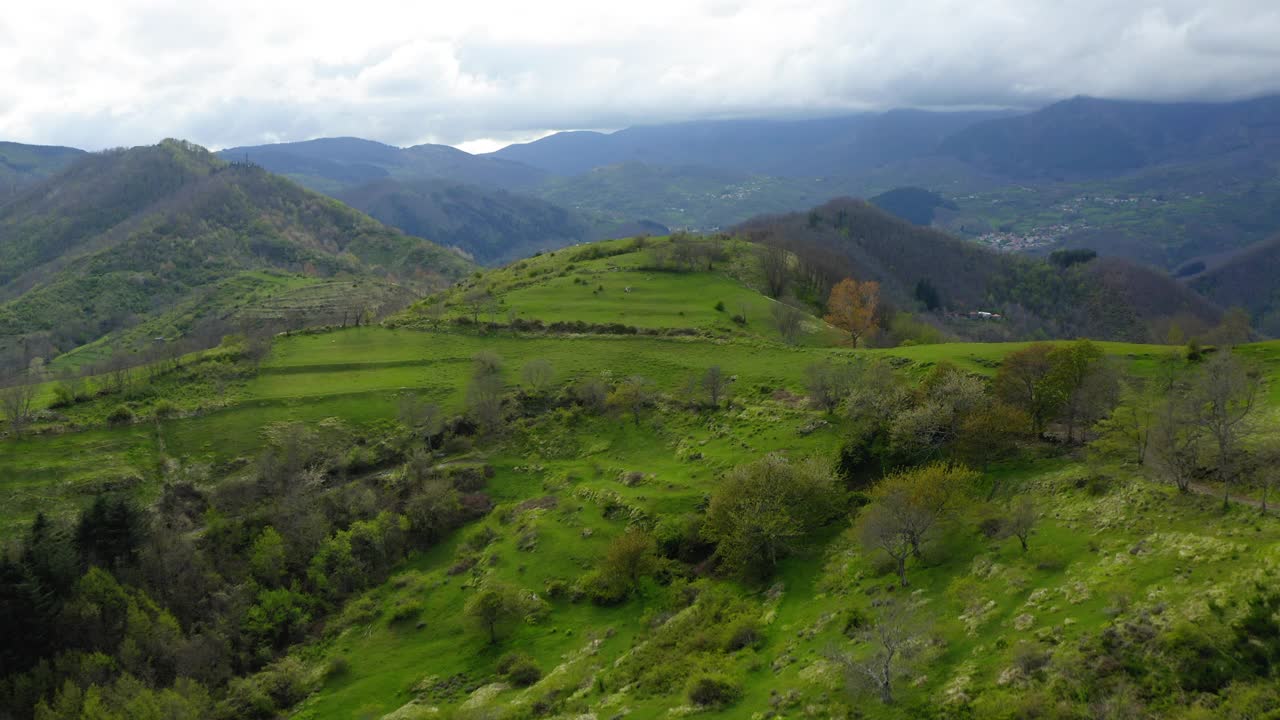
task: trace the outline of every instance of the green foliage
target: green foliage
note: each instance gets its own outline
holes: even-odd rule
[[[691,679],[686,690],[686,696],[693,705],[704,707],[723,707],[731,705],[737,701],[741,694],[741,688],[737,683],[724,676],[716,675],[703,675]]]
[[[772,575],[781,559],[798,547],[817,529],[843,508],[843,497],[830,470],[818,460],[790,461],[780,456],[772,455],[755,462],[739,466],[730,472],[716,489],[709,505],[703,531],[706,538],[717,545],[716,555],[726,572],[757,580],[765,579]]]

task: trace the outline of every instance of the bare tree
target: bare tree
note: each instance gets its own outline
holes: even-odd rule
[[[1178,387],[1157,404],[1151,424],[1146,455],[1147,463],[1158,475],[1174,484],[1180,492],[1187,493],[1201,465],[1205,435],[1205,426],[1200,422],[1195,401],[1186,387]]]
[[[917,614],[904,600],[894,600],[880,606],[872,619],[857,631],[855,641],[870,646],[870,652],[856,659],[849,652],[829,651],[828,656],[844,668],[850,690],[858,694],[867,689],[875,692],[885,705],[894,703],[893,689],[896,682],[909,668],[926,646],[926,635]]]
[[[781,297],[785,291],[789,278],[788,259],[786,250],[776,245],[767,245],[760,250],[760,261],[767,292],[769,296],[776,299]]]
[[[554,378],[555,372],[551,362],[545,359],[539,358],[528,361],[522,368],[522,379],[531,392],[538,394],[545,392]]]
[[[775,302],[771,310],[772,317],[775,327],[786,344],[793,345],[797,343],[801,333],[804,315],[802,311],[784,302]]]
[[[1024,552],[1028,551],[1028,539],[1033,532],[1037,519],[1037,511],[1033,501],[1028,496],[1023,496],[1016,501],[1012,507],[1004,528],[1008,534],[1018,539]]]
[[[912,551],[911,535],[900,519],[901,515],[893,505],[895,503],[901,504],[901,497],[887,503],[881,502],[868,506],[859,517],[858,529],[860,542],[869,551],[882,551],[894,561],[901,588],[907,587],[906,562]]]
[[[0,389],[0,405],[8,422],[14,436],[20,436],[30,422],[34,408],[34,403],[38,387],[37,383],[16,383]]]
[[[708,368],[704,374],[702,380],[702,387],[706,391],[708,399],[712,407],[719,407],[720,401],[724,393],[728,386],[728,379],[723,373],[720,366],[716,365]]]
[[[1260,382],[1256,374],[1225,349],[1212,356],[1205,364],[1197,389],[1200,411],[1200,421],[1216,447],[1215,476],[1223,488],[1223,509],[1229,507],[1229,486],[1237,480],[1243,465],[1241,461],[1244,442],[1255,432],[1254,421],[1259,406]]]

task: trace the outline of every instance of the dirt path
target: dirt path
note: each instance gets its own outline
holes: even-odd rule
[[[1196,494],[1212,497],[1221,500],[1223,494],[1221,490],[1205,485],[1193,483],[1189,485],[1189,490]],[[1244,496],[1232,495],[1229,501],[1262,510],[1262,501]],[[1280,511],[1275,502],[1270,502],[1265,510],[1269,514],[1275,514]]]

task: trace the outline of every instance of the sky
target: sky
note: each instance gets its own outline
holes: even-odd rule
[[[477,0],[357,1],[229,0],[201,3],[134,0],[11,3],[0,16],[0,139],[96,149],[182,138],[213,148],[350,135],[402,146],[434,141],[481,152],[562,129],[600,128],[717,117],[819,115],[894,108],[1030,108],[1075,95],[1158,100],[1224,100],[1280,92],[1280,3],[1275,0],[855,0],[650,0],[625,4],[602,0]]]

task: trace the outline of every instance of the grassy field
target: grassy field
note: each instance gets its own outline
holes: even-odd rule
[[[753,401],[781,388],[801,396],[806,367],[825,358],[848,359],[863,355],[903,358],[920,371],[944,360],[981,374],[992,373],[1003,355],[1025,344],[948,344],[879,350],[788,347],[750,336],[715,340],[679,337],[609,336],[557,337],[506,333],[438,332],[368,327],[279,338],[269,358],[253,378],[235,381],[223,401],[214,400],[210,386],[177,386],[164,393],[190,409],[186,416],[119,427],[94,427],[84,432],[34,437],[0,446],[0,480],[10,501],[0,513],[0,533],[11,534],[30,519],[37,508],[62,513],[82,505],[103,488],[136,488],[145,498],[161,481],[154,470],[163,455],[181,458],[186,462],[211,465],[250,455],[261,445],[261,429],[272,422],[339,417],[356,426],[392,420],[401,396],[412,392],[455,412],[461,409],[472,356],[485,349],[504,359],[508,383],[519,384],[521,366],[533,359],[547,359],[555,369],[558,384],[601,373],[619,379],[638,374],[648,378],[660,389],[678,396],[689,380],[715,365],[732,378],[731,393]],[[1140,368],[1168,349],[1157,346],[1103,343],[1107,352]],[[114,405],[101,403],[80,411],[84,423],[91,424]],[[1250,352],[1269,362],[1280,362],[1276,344],[1265,344]],[[41,396],[46,403],[53,395],[47,386]],[[92,453],[76,452],[82,442]]]

